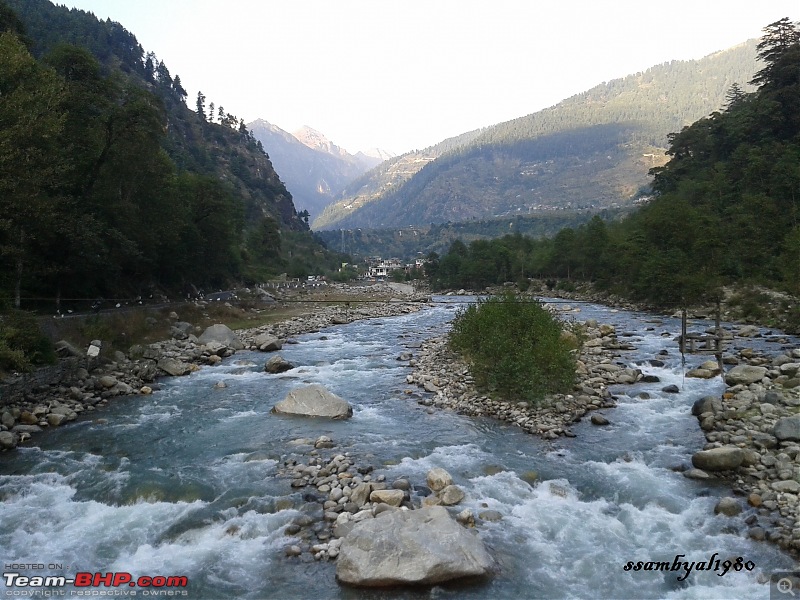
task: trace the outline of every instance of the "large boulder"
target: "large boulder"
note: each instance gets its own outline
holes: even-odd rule
[[[198,343],[206,345],[210,342],[217,342],[235,350],[240,350],[244,348],[243,344],[236,334],[224,324],[216,324],[206,328],[198,339]]]
[[[185,375],[191,372],[191,365],[175,358],[165,357],[158,360],[157,367],[169,375],[174,376],[180,376]]]
[[[692,456],[692,464],[697,468],[706,471],[724,471],[738,468],[742,463],[744,459],[744,453],[741,448],[734,446],[725,446],[697,452]]]
[[[340,582],[356,586],[375,587],[402,585],[431,585],[464,578],[484,578],[490,575],[494,566],[493,560],[478,537],[470,533],[451,518],[446,509],[438,506],[408,511],[398,510],[381,513],[375,519],[367,519],[359,523],[343,538],[337,563],[336,576]]]
[[[266,372],[275,374],[284,372],[293,369],[294,365],[279,355],[275,355],[266,362],[265,367]]]
[[[264,333],[259,335],[254,338],[254,344],[259,350],[268,352],[281,350],[283,343],[283,341],[272,335]]]
[[[348,402],[332,393],[319,384],[312,384],[307,386],[296,388],[290,392],[283,400],[275,404],[271,411],[280,414],[321,417],[336,419],[350,418],[354,412]]]
[[[767,368],[759,366],[743,365],[739,365],[732,368],[725,376],[725,381],[729,386],[733,386],[741,384],[747,385],[761,381],[767,374]]]

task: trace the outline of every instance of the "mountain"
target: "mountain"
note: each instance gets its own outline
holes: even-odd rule
[[[732,48],[693,61],[671,61],[629,76],[601,84],[545,110],[448,140],[421,152],[411,152],[386,162],[346,188],[339,199],[312,223],[312,229],[397,227],[464,220],[533,214],[546,209],[598,209],[629,205],[649,186],[649,169],[664,164],[669,134],[722,107],[729,89],[735,82],[745,88],[757,69],[755,39]]]
[[[263,119],[258,119],[246,125],[256,140],[260,141],[291,194],[298,209],[308,211],[311,216],[316,216],[353,180],[381,162],[380,158],[360,153],[354,156],[331,141],[323,134],[307,126],[291,134]]]

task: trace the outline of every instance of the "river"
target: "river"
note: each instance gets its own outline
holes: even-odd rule
[[[263,373],[264,353],[239,352],[216,367],[159,382],[162,388],[151,396],[122,397],[68,425],[36,436],[33,444],[0,456],[0,549],[6,574],[74,576],[77,572],[128,572],[135,576],[187,576],[189,598],[768,598],[768,574],[797,564],[774,546],[742,536],[749,510],[734,518],[712,514],[718,497],[731,494],[727,487],[687,479],[677,470],[706,442],[689,408],[698,397],[723,391],[721,380],[684,379],[674,334],[679,330],[679,321],[584,304],[578,317],[614,324],[638,350],[625,352],[625,360],[660,378],[661,382],[616,388],[618,408],[603,411],[612,425],[598,428],[585,420],[572,428],[577,437],[548,442],[491,419],[468,417],[424,407],[406,394],[409,366],[396,358],[446,329],[460,298],[439,298],[435,306],[415,314],[352,323],[297,337],[280,354],[298,367],[279,376]],[[500,565],[493,581],[479,586],[372,592],[341,587],[334,581],[335,563],[285,557],[283,549],[294,541],[282,532],[303,507],[303,493],[289,488],[290,480],[276,476],[280,463],[290,457],[308,458],[291,440],[329,435],[337,447],[322,453],[349,453],[358,463],[371,464],[390,481],[401,476],[421,485],[430,467],[445,467],[468,495],[460,507],[501,512],[501,521],[480,523],[479,533]],[[281,417],[268,412],[292,387],[309,382],[321,383],[354,405],[354,418],[343,422]],[[623,570],[627,561],[673,561],[678,554],[687,562],[742,557],[754,570],[693,572],[683,582],[659,572]],[[1,597],[21,596],[5,579],[0,584]],[[664,368],[646,364],[665,348]],[[682,393],[669,395],[660,389],[674,382]],[[18,569],[32,563],[45,569]],[[692,356],[687,368],[703,359]]]

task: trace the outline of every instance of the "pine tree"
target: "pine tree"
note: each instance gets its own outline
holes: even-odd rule
[[[204,121],[208,120],[207,119],[205,111],[205,102],[206,98],[201,91],[198,91],[196,105],[196,110],[199,117]]]

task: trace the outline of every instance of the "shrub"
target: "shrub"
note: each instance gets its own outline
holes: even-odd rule
[[[451,348],[462,355],[471,365],[472,374],[478,386],[504,399],[516,401],[522,400],[538,404],[546,394],[565,393],[571,390],[575,377],[574,337],[562,335],[564,325],[539,303],[510,293],[506,293],[471,305],[456,315],[448,341]]]
[[[0,370],[28,371],[35,366],[55,362],[55,352],[49,339],[44,335],[34,314],[18,310],[11,310],[0,315]]]

